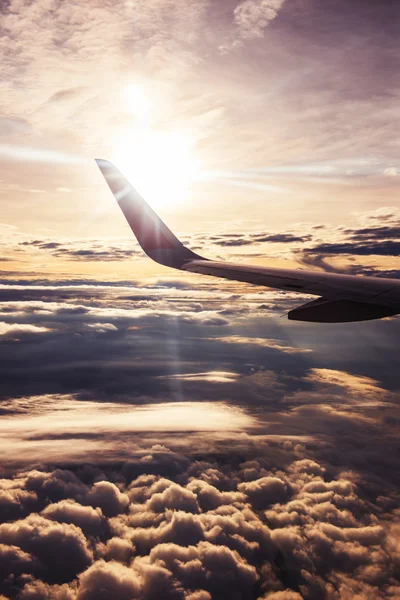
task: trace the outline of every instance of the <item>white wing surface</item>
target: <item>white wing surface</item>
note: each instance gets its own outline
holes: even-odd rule
[[[368,320],[391,316],[400,313],[400,280],[385,278],[326,273],[314,271],[281,269],[215,261],[207,259],[193,252],[182,244],[144,200],[134,189],[113,164],[102,159],[96,159],[97,164],[143,250],[150,258],[163,265],[185,271],[218,277],[283,290],[319,296],[316,300],[307,303],[289,312],[288,318],[293,320],[319,322],[344,322]]]

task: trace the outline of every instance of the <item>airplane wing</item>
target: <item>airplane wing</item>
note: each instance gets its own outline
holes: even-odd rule
[[[392,316],[400,313],[400,280],[384,278],[327,273],[314,271],[281,269],[215,261],[204,258],[184,246],[111,162],[101,159],[95,159],[98,166],[144,252],[153,260],[163,265],[185,271],[218,277],[288,291],[319,296],[320,297],[288,312],[288,318],[292,320],[332,323],[368,320]]]

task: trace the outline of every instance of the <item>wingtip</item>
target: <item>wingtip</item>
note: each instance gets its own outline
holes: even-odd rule
[[[103,167],[111,167],[115,168],[115,166],[109,161],[105,159],[101,158],[95,158],[94,160],[99,168],[101,169]]]

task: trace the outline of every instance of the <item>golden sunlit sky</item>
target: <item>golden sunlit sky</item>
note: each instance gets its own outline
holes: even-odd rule
[[[95,156],[113,160],[170,226],[194,244],[196,234],[212,256],[250,255],[250,262],[293,266],[316,244],[347,241],[339,228],[360,227],[372,216],[397,211],[399,186],[398,137],[394,123],[398,110],[397,83],[392,76],[397,63],[395,30],[389,14],[378,3],[314,2],[310,0],[226,1],[217,2],[167,0],[106,2],[95,0],[86,2],[26,1],[5,2],[1,17],[1,119],[0,134],[3,270],[32,273],[88,275],[89,269],[71,250],[136,249],[134,240],[93,162]],[[240,233],[312,235],[312,239],[274,244],[219,247],[203,237]],[[95,277],[115,275],[124,279],[133,271],[146,275],[166,272],[160,267],[129,258],[109,264],[112,250],[107,260],[91,261],[90,269]],[[377,268],[398,269],[398,258],[364,253],[357,263]],[[348,253],[339,252],[328,260],[339,269],[348,266]],[[68,255],[38,244],[65,243],[72,252]],[[378,18],[385,20],[386,28],[373,27]]]

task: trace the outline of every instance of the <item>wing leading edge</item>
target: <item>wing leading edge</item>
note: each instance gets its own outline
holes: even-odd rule
[[[400,280],[326,273],[311,271],[281,269],[214,261],[202,257],[184,246],[116,168],[113,164],[102,159],[96,159],[97,164],[133,232],[142,248],[150,258],[163,265],[181,270],[259,285],[294,292],[315,295],[320,297],[289,312],[288,317],[292,320],[319,322],[344,322],[370,320],[394,315],[400,313]]]

